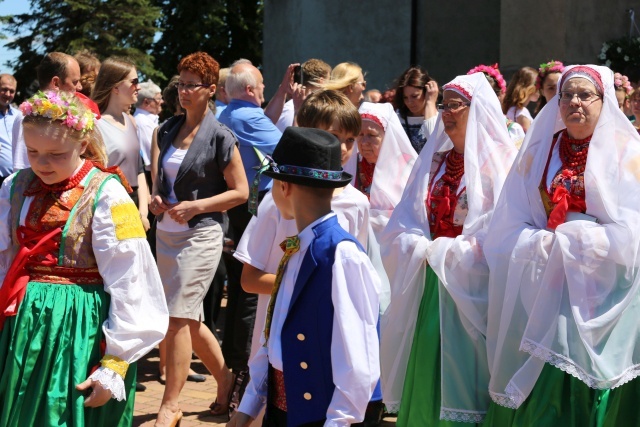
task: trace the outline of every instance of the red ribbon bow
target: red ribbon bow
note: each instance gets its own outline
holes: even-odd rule
[[[556,205],[549,215],[547,226],[548,228],[553,230],[558,226],[566,221],[566,216],[569,211],[578,212],[582,212],[586,211],[586,205],[585,201],[582,197],[574,196],[562,185],[558,185],[555,190],[551,200]]]
[[[432,196],[431,200],[437,207],[435,214],[436,218],[434,230],[432,230],[434,237],[432,238],[443,237],[456,237],[461,233],[462,227],[460,226],[454,226],[450,217],[456,206],[458,199],[457,194],[453,193],[448,185],[444,185],[442,189],[442,196]]]

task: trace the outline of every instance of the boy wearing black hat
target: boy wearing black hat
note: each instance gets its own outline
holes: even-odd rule
[[[251,380],[237,413],[231,421],[229,426],[247,426],[266,402],[267,408],[264,426],[347,426],[361,421],[379,376],[377,325],[379,279],[368,258],[355,238],[340,227],[330,207],[334,189],[346,185],[351,179],[350,175],[342,171],[340,143],[333,135],[319,129],[287,128],[274,152],[271,167],[265,174],[274,178],[273,198],[284,219],[295,219],[299,234],[283,242],[284,255],[276,276],[276,283],[269,306],[264,335],[264,345],[251,362]]]

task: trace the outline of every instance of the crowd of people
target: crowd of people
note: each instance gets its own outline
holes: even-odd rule
[[[480,64],[441,86],[422,67],[413,66],[401,73],[390,91],[367,90],[366,73],[353,61],[331,66],[318,58],[289,66],[268,104],[261,70],[244,58],[223,68],[206,52],[183,56],[166,88],[141,80],[134,63],[124,57],[100,60],[86,51],[71,56],[56,51],[45,55],[37,70],[39,91],[16,108],[12,103],[19,83],[8,73],[0,78],[0,425],[128,426],[132,423],[137,361],[159,346],[158,380],[166,385],[155,426],[175,426],[181,423],[180,395],[186,381],[205,381],[189,368],[194,352],[217,382],[217,396],[208,409],[212,415],[229,417],[229,426],[377,426],[385,413],[396,414],[398,427],[482,424],[493,426],[611,426],[640,423],[636,402],[640,392],[640,334],[638,319],[640,248],[640,93],[626,77],[599,65],[566,65],[557,60],[517,70],[507,83],[497,65]],[[222,342],[212,330],[226,283],[227,300]]]

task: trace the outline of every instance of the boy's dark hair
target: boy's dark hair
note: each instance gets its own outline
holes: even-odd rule
[[[313,93],[307,97],[297,114],[297,122],[300,127],[328,129],[337,120],[342,130],[353,135],[359,135],[361,130],[361,118],[357,108],[353,104],[342,92],[331,90],[321,90]]]

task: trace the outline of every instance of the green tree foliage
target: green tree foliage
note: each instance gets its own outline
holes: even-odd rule
[[[160,18],[160,9],[153,5],[154,0],[31,0],[29,13],[0,17],[5,20],[4,29],[7,33],[18,37],[6,45],[11,49],[17,49],[20,53],[18,57],[12,64],[19,84],[27,89],[28,95],[35,90],[36,68],[45,53],[59,51],[71,54],[83,49],[94,52],[101,60],[113,55],[129,57],[136,63],[139,71],[149,77],[164,77],[153,67],[153,57],[149,54],[157,31],[156,25]]]
[[[176,73],[176,66],[183,56],[198,51],[205,51],[215,58],[223,68],[238,58],[247,58],[257,65],[261,64],[262,54],[263,0],[154,0],[156,5],[162,9],[159,27],[162,31],[162,35],[153,48],[152,53],[155,58],[155,67],[168,77]]]

